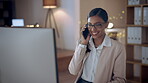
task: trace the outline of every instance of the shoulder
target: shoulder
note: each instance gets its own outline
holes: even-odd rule
[[[125,50],[125,45],[116,40],[111,39],[112,46],[116,51],[120,52],[124,50]]]
[[[125,46],[123,44],[116,40],[111,39],[112,46],[119,47],[117,46],[121,47],[119,46]]]
[[[126,54],[125,45],[116,40],[111,39],[111,43],[112,43],[111,49],[114,53],[114,57],[116,58],[120,56],[121,57],[126,57]]]

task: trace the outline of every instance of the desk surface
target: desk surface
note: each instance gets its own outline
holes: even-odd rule
[[[74,51],[72,50],[61,49],[57,49],[57,58],[61,58],[69,56],[72,56],[74,53]]]

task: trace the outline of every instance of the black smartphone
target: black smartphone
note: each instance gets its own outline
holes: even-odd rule
[[[82,33],[83,37],[86,39],[89,34],[88,25],[87,23],[85,26],[86,27],[84,31]]]

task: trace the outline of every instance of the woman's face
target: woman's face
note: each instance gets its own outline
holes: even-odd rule
[[[91,35],[94,39],[99,39],[104,37],[105,33],[105,29],[108,25],[108,22],[106,22],[101,18],[98,16],[91,16],[93,17],[89,17],[88,20],[88,28]]]

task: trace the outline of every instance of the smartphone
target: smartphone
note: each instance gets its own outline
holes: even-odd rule
[[[86,39],[89,34],[88,25],[87,23],[85,26],[86,27],[84,31],[82,33],[83,37]]]

